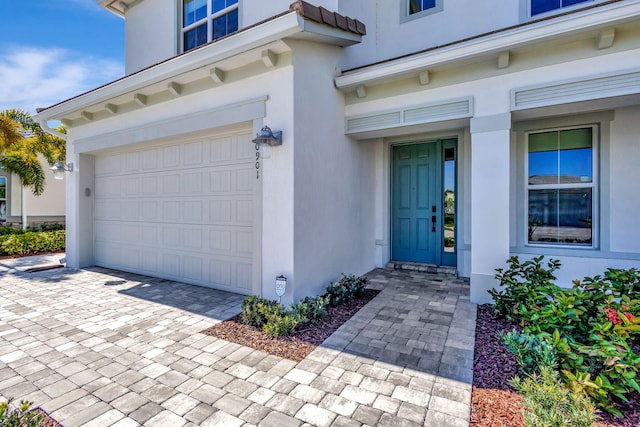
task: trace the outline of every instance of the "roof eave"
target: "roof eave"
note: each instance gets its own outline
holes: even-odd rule
[[[556,19],[546,20],[523,26],[493,33],[487,35],[404,57],[362,67],[352,71],[347,71],[342,75],[335,78],[335,84],[338,89],[345,90],[351,90],[359,86],[376,84],[429,69],[437,66],[464,61],[494,52],[499,52],[588,29],[608,26],[640,16],[640,2],[617,2],[605,6],[592,8],[583,12],[566,15]]]

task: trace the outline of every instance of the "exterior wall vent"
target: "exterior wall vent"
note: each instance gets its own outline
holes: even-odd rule
[[[549,106],[573,102],[586,101],[617,96],[622,96],[640,93],[640,70],[623,74],[600,76],[578,81],[569,81],[553,85],[515,89],[511,93],[512,110],[520,110],[530,108]]]
[[[352,116],[346,117],[346,128],[345,133],[350,134],[368,131],[372,131],[421,124],[425,124],[437,122],[465,118],[473,117],[473,98],[466,98],[461,100],[454,100],[437,103],[413,106],[389,111],[379,111],[363,115]]]

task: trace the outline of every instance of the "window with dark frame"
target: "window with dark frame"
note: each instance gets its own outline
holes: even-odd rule
[[[555,10],[572,6],[581,3],[585,3],[595,1],[593,0],[530,0],[530,16],[534,17],[533,16],[546,13]]]
[[[436,0],[409,0],[409,7],[408,14],[410,15],[418,13],[426,10],[431,9],[436,7]]]
[[[238,0],[183,0],[182,19],[182,51],[185,52],[199,46],[220,38],[237,31],[239,26],[238,11]]]

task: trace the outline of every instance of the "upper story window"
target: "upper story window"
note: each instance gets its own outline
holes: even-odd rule
[[[593,247],[595,231],[598,225],[594,218],[594,213],[598,211],[597,204],[597,182],[596,127],[590,127],[562,129],[538,132],[528,134],[527,179],[527,200],[528,244],[549,244]]]
[[[234,32],[238,30],[238,0],[183,0],[182,33],[182,47],[184,52]]]
[[[529,15],[532,17],[556,10],[573,6],[582,3],[592,2],[595,0],[528,0],[529,4]]]
[[[402,4],[401,18],[401,22],[407,21],[437,12],[443,10],[443,0],[404,0],[400,3]]]

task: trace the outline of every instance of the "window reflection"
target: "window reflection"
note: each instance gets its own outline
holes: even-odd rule
[[[530,242],[564,243],[571,244],[592,244],[592,188],[568,188],[566,189],[555,189],[529,190],[529,222],[528,233]]]
[[[528,156],[528,241],[532,243],[553,243],[587,245],[592,245],[593,179],[593,127],[533,133],[529,135]]]
[[[443,184],[444,182],[443,209],[443,244],[444,252],[449,253],[455,252],[455,203],[456,195],[455,191],[456,185],[455,168],[455,148],[445,148],[444,153]]]

